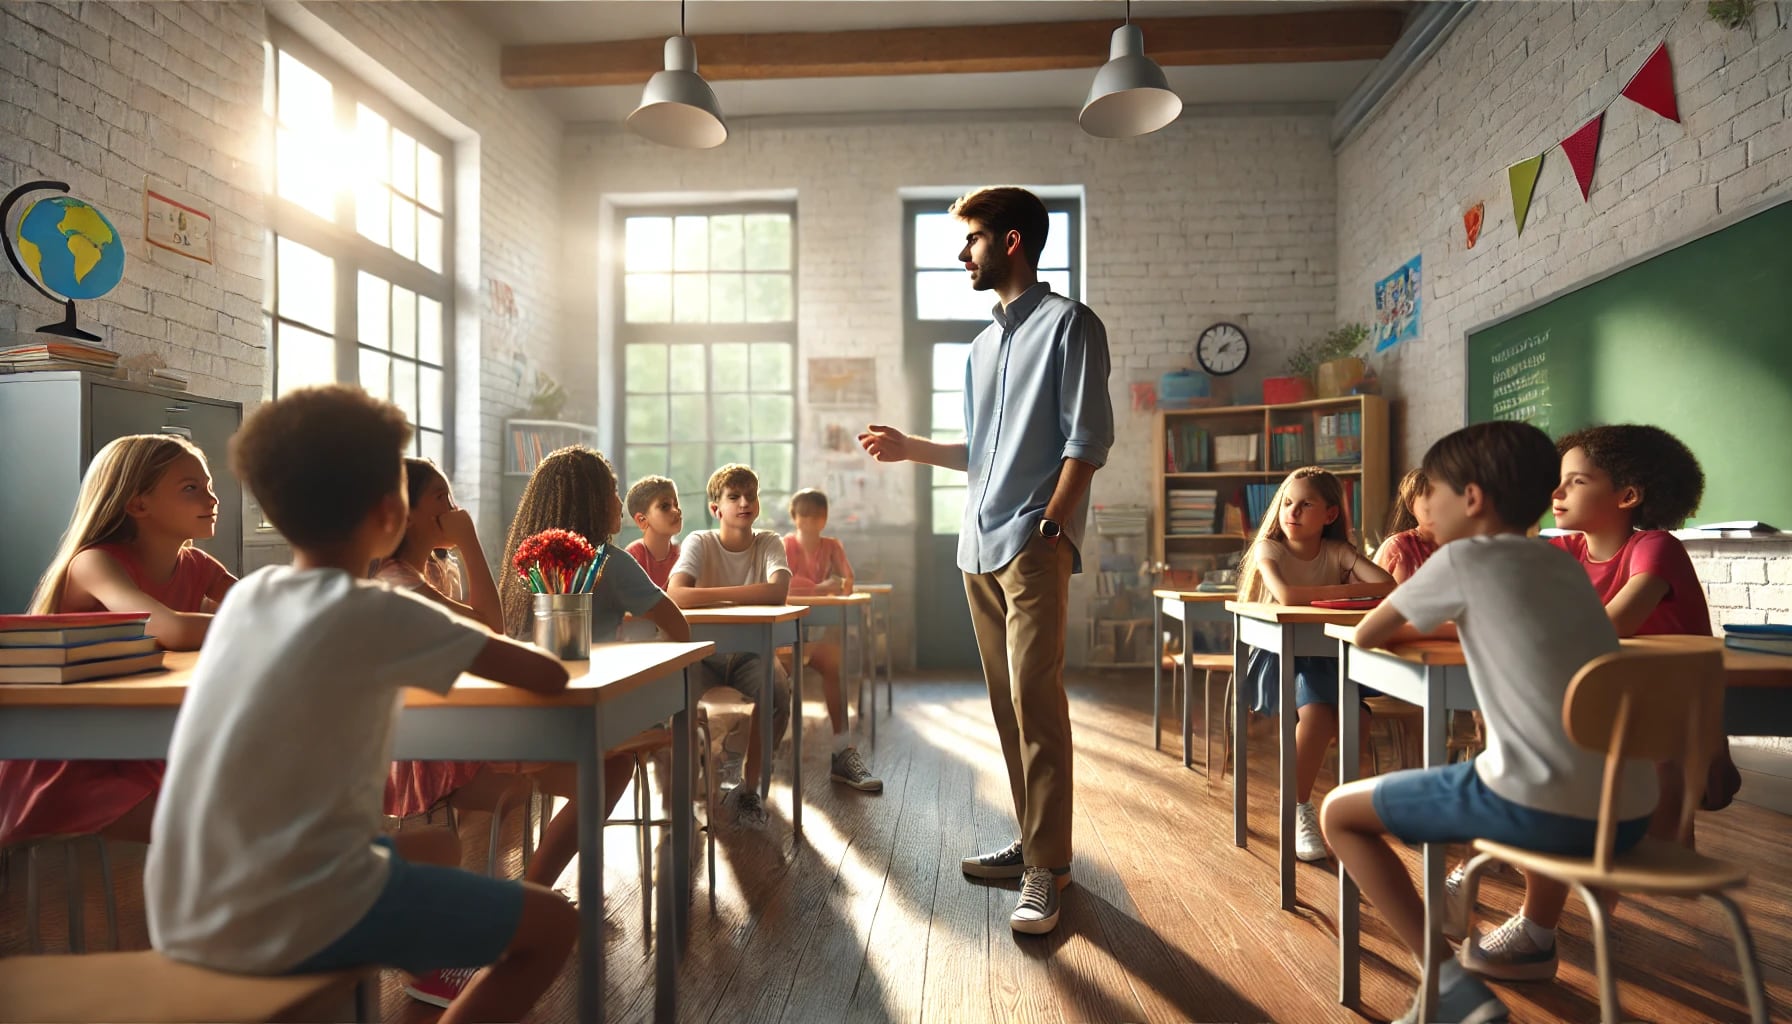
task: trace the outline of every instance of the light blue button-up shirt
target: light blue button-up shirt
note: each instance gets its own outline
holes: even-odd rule
[[[1052,293],[1048,284],[1041,281],[1004,308],[996,305],[993,323],[974,339],[967,362],[964,390],[968,488],[957,558],[959,568],[968,573],[993,573],[1015,558],[1034,534],[1055,489],[1063,460],[1071,457],[1100,468],[1105,462],[1114,439],[1113,411],[1107,388],[1110,364],[1105,328],[1088,306]],[[1061,524],[1065,538],[1076,548],[1075,571],[1082,571],[1080,555],[1089,502],[1088,494]]]

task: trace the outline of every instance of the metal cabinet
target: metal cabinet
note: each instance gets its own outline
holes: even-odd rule
[[[56,372],[0,376],[0,613],[24,612],[38,579],[49,562],[72,513],[82,477],[96,452],[116,437],[138,433],[170,433],[186,437],[205,453],[219,502],[216,536],[196,543],[236,573],[242,572],[243,530],[243,492],[228,467],[227,445],[241,421],[242,405],[79,372]]]

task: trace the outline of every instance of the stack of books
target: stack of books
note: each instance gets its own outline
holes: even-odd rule
[[[148,383],[154,386],[170,390],[187,391],[191,380],[186,374],[163,367],[154,367],[147,370],[146,378]]]
[[[1093,510],[1094,523],[1097,534],[1115,536],[1129,536],[1142,535],[1147,532],[1149,510],[1146,506],[1136,504],[1096,505]]]
[[[61,370],[80,370],[114,376],[118,374],[119,353],[100,347],[75,341],[54,341],[43,343],[0,349],[0,372],[10,373]]]
[[[1167,536],[1194,536],[1211,535],[1215,533],[1218,491],[1209,489],[1193,490],[1175,490],[1168,492]]]
[[[1322,466],[1356,465],[1362,461],[1361,424],[1361,412],[1347,411],[1319,417],[1315,461]]]
[[[1291,469],[1306,465],[1308,461],[1305,426],[1296,424],[1276,427],[1271,430],[1271,454],[1273,469]]]
[[[0,615],[0,684],[58,684],[120,676],[162,668],[164,654],[154,638],[145,635],[149,613],[107,613],[103,612],[42,615]]]
[[[1725,646],[1734,649],[1787,656],[1792,656],[1792,624],[1764,624],[1760,625],[1726,625],[1725,630]]]

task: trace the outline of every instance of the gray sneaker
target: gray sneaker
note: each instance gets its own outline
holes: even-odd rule
[[[1038,935],[1047,934],[1055,928],[1060,912],[1059,878],[1051,869],[1027,866],[1024,870],[1018,903],[1011,916],[1011,927],[1015,932]]]
[[[969,876],[988,879],[1009,879],[1022,877],[1025,870],[1021,840],[1016,840],[1011,845],[995,852],[963,858],[961,862],[963,873]]]
[[[1508,1010],[1487,985],[1472,975],[1468,975],[1447,991],[1440,991],[1431,1019],[1427,1024],[1494,1024],[1509,1020]],[[1416,997],[1413,1004],[1394,1024],[1418,1024],[1418,1007]]]
[[[872,775],[869,771],[861,754],[853,747],[848,747],[832,755],[830,766],[830,776],[831,780],[863,792],[881,792],[883,788],[882,780]]]
[[[768,820],[768,814],[762,797],[754,790],[743,785],[730,790],[722,801],[723,806],[733,810],[737,826],[755,828],[765,825]]]
[[[1522,917],[1514,916],[1488,933],[1464,943],[1459,952],[1459,959],[1465,970],[1481,976],[1507,981],[1536,981],[1553,979],[1557,972],[1558,960],[1555,942],[1546,949],[1539,946],[1531,937]]]

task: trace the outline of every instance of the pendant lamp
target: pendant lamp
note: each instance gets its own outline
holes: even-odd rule
[[[1085,133],[1102,138],[1129,138],[1147,134],[1165,127],[1177,118],[1183,106],[1180,98],[1169,86],[1164,73],[1157,63],[1144,55],[1142,30],[1130,24],[1130,0],[1127,0],[1126,22],[1112,33],[1110,44],[1110,59],[1097,72],[1086,102],[1079,115],[1079,121]]]
[[[667,39],[664,50],[664,70],[654,74],[646,85],[641,102],[626,120],[629,129],[650,140],[667,146],[690,149],[706,149],[718,146],[726,140],[728,133],[715,93],[698,73],[694,43],[684,33],[684,2],[680,1],[680,34]]]

